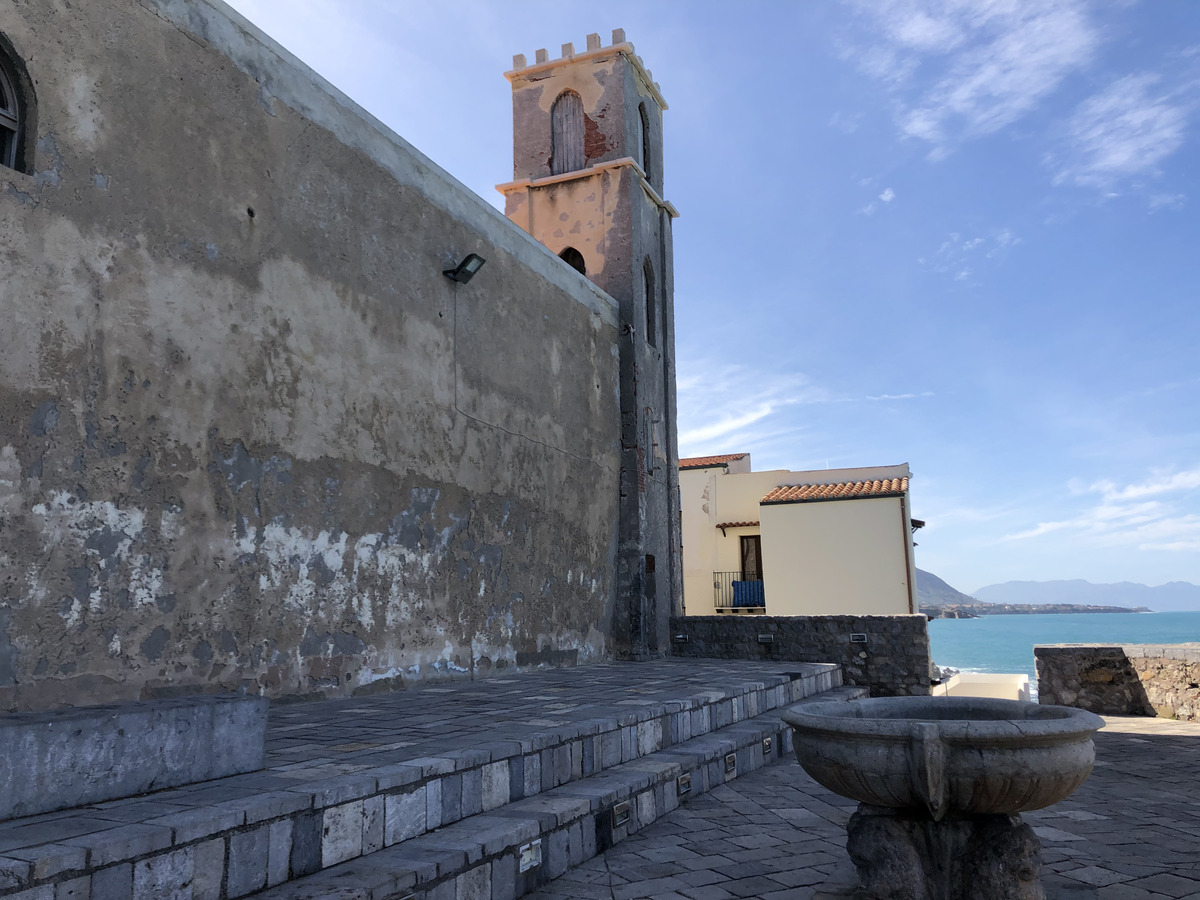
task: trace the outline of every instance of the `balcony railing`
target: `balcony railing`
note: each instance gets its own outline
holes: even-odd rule
[[[735,610],[749,608],[765,609],[764,583],[760,580],[745,580],[739,570],[732,572],[713,572],[713,578],[715,597],[715,609],[720,610]]]

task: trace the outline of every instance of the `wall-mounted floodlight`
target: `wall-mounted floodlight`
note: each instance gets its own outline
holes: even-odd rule
[[[474,253],[470,253],[455,268],[443,270],[443,275],[458,283],[467,284],[482,267],[486,261],[484,258]]]

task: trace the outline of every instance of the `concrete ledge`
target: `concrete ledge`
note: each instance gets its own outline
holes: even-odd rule
[[[0,716],[0,820],[34,815],[262,769],[268,702],[262,698],[230,697],[195,697]]]

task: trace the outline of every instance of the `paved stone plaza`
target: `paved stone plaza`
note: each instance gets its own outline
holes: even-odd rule
[[[836,666],[776,661],[663,660],[537,672],[339,701],[277,706],[270,713],[266,770],[0,823],[0,895],[17,900],[89,897],[93,900],[213,900],[253,896],[271,900],[391,900],[412,895],[422,900],[593,900],[597,898],[850,900],[855,876],[845,850],[844,826],[855,805],[815,785],[789,757],[779,709],[812,696],[845,699],[860,690],[836,686]],[[1200,779],[1194,767],[1200,724],[1113,718],[1098,737],[1098,765],[1092,778],[1066,802],[1027,817],[1043,838],[1048,898],[1200,898]],[[523,844],[540,839],[541,859],[523,875],[517,867]],[[681,802],[678,777],[689,772],[691,797]],[[619,826],[616,806],[625,801],[628,823]]]
[[[780,758],[786,735],[777,711],[813,695],[844,698],[862,690],[841,687],[837,665],[775,661],[666,660],[549,670],[326,702],[278,705],[270,711],[265,770],[0,822],[0,895],[17,900],[91,896],[91,900],[228,900],[268,891],[273,900],[338,896],[382,900],[414,894],[426,900],[508,900],[596,854],[600,823],[614,821],[614,806],[625,803],[627,819],[613,825],[604,847],[678,807],[678,778],[687,773],[696,794]],[[545,854],[528,876],[517,871],[520,848],[537,837]]]
[[[727,900],[732,897],[765,900],[843,900],[852,896],[854,872],[845,850],[845,824],[856,804],[819,787],[793,760],[785,760],[693,799],[688,805],[528,896],[532,900]],[[1088,782],[1066,801],[1025,817],[1042,838],[1044,851],[1044,882],[1048,900],[1091,900],[1200,900],[1200,735],[1200,724],[1145,718],[1107,718],[1108,726],[1097,736],[1097,766]]]
[[[335,700],[272,706],[267,740],[267,767],[319,768],[323,766],[367,765],[441,754],[499,740],[573,727],[577,723],[625,715],[632,711],[758,679],[777,677],[812,665],[792,662],[670,659],[655,662],[598,664],[452,683],[349,700]]]

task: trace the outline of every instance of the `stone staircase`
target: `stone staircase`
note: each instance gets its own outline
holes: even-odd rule
[[[862,689],[840,687],[840,668],[827,664],[759,663],[724,668],[713,684],[696,692],[694,675],[672,696],[640,697],[634,684],[598,716],[585,706],[572,719],[536,727],[503,725],[503,710],[492,710],[481,728],[461,727],[453,733],[455,749],[429,751],[430,742],[382,744],[379,727],[371,740],[339,744],[346,761],[328,764],[329,747],[298,743],[292,751],[317,757],[276,764],[260,772],[0,825],[0,896],[18,900],[186,898],[201,900],[316,898],[483,900],[518,897],[670,812],[690,798],[789,753],[790,734],[777,713],[805,699],[859,696]],[[345,715],[366,714],[366,701],[343,701]],[[696,665],[674,662],[675,672],[692,672]],[[393,737],[407,728],[402,719],[391,726]],[[434,691],[417,691],[412,696],[436,699]],[[451,689],[442,703],[456,703]]]
[[[464,819],[257,894],[257,900],[499,900],[519,897],[597,854],[687,802],[689,798],[755,770],[791,752],[790,732],[773,709],[582,777],[545,792]],[[853,699],[867,694],[863,688],[836,687],[799,700]]]

